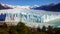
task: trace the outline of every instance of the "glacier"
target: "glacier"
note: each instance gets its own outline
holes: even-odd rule
[[[13,24],[13,25],[17,25],[18,24],[18,22],[22,22],[25,23],[27,26],[29,26],[29,27],[34,27],[37,28],[39,26],[41,27],[45,25],[47,28],[50,24],[51,26],[55,26],[55,23],[58,24],[56,23],[57,22],[57,20],[59,21],[58,19],[60,19],[60,12],[50,12],[50,11],[44,11],[44,10],[32,10],[32,9],[18,9],[18,8],[15,8],[15,9],[6,9],[6,10],[0,10],[0,16],[1,16],[1,14],[5,15],[6,14],[6,17],[5,18],[2,16],[4,19],[3,21],[1,21],[1,18],[0,18],[0,22],[6,22],[9,25],[10,24],[10,25]],[[56,26],[58,26],[57,24]],[[55,21],[56,21],[56,22]],[[51,23],[50,23],[51,22]],[[59,23],[59,22],[58,22]],[[60,25],[59,26],[60,26]]]

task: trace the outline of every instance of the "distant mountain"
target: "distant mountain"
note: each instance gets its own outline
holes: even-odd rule
[[[14,9],[12,7],[6,4],[4,4],[0,3],[0,10],[5,9]]]
[[[56,11],[60,12],[60,3],[56,4],[52,4],[41,6],[33,8],[35,7],[30,8],[36,10],[41,10],[52,11]]]
[[[5,9],[12,9],[16,8],[21,9],[29,9],[40,10],[51,11],[55,11],[60,12],[60,3],[56,4],[52,4],[41,6],[14,6],[6,4],[4,4],[0,3],[0,10]]]
[[[12,9],[16,8],[21,9],[30,9],[30,6],[15,6],[6,4],[0,3],[0,10],[5,9]]]

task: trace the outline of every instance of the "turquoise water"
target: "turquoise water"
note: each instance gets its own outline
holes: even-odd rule
[[[57,19],[47,22],[49,24],[53,24],[54,27],[60,27],[60,18],[58,19]]]

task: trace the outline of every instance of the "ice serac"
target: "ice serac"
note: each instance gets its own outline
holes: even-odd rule
[[[0,21],[5,21],[6,15],[7,14],[0,14]]]

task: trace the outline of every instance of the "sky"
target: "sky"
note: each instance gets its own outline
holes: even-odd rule
[[[12,5],[16,5],[25,6],[32,6],[37,5],[42,6],[40,5],[45,5],[53,3],[60,3],[60,0],[0,0],[0,3],[8,4]]]

